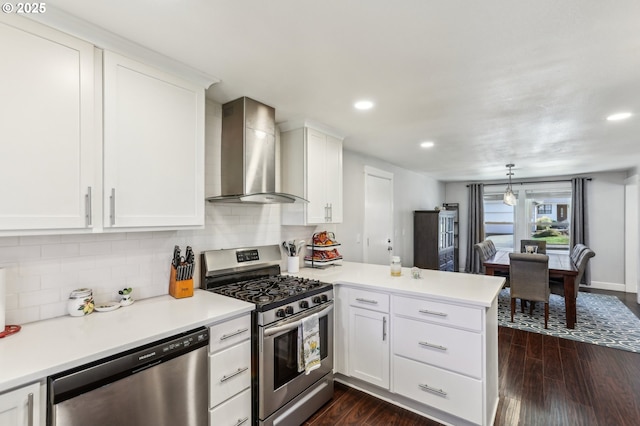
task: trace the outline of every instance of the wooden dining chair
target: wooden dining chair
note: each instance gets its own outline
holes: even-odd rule
[[[525,301],[531,301],[530,314],[533,310],[533,302],[544,302],[544,313],[545,329],[547,328],[549,312],[549,270],[548,266],[549,258],[546,254],[510,253],[510,285],[511,307],[511,322],[514,322],[514,316],[516,304],[516,299],[520,299],[522,309],[524,310],[522,303]]]
[[[527,253],[527,247],[529,246],[533,246],[537,247],[536,253],[541,254],[546,254],[546,247],[547,249],[546,241],[542,240],[521,240],[521,247],[520,252],[523,253]]]

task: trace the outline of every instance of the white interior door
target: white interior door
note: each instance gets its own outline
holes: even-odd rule
[[[393,174],[367,166],[365,166],[365,187],[364,230],[363,259],[365,263],[378,264],[388,264],[390,260],[391,250],[393,243]]]

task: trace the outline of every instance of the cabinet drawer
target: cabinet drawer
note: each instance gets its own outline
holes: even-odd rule
[[[224,403],[213,409],[209,410],[209,425],[222,426],[249,426],[251,423],[251,390],[247,389]]]
[[[350,305],[372,310],[388,313],[390,303],[389,298],[391,297],[387,294],[351,288],[349,290],[349,303]]]
[[[214,407],[238,393],[250,387],[251,375],[251,352],[250,341],[247,341],[209,356],[209,375],[210,381],[209,408]]]
[[[464,328],[476,331],[482,331],[483,326],[482,317],[482,310],[479,308],[466,307],[445,303],[421,299],[417,299],[399,296],[394,296],[393,301],[394,311],[396,314],[422,320],[427,320],[433,322]]]
[[[482,375],[482,342],[480,334],[471,332],[404,318],[395,317],[393,323],[394,353],[402,356],[441,367],[480,379]]]
[[[210,340],[209,351],[213,353],[231,346],[250,338],[251,334],[251,320],[250,315],[244,315],[244,316],[218,324],[210,327]]]
[[[394,356],[394,380],[395,392],[419,402],[454,415],[461,418],[477,424],[482,424],[483,418],[482,395],[482,382],[474,379],[401,357]]]

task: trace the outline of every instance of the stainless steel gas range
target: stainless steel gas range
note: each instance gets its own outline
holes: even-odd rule
[[[333,284],[290,276],[281,275],[280,267],[281,257],[279,245],[207,251],[203,253],[201,288],[255,304],[252,325],[252,366],[253,424],[270,426],[276,424],[291,425],[300,424],[333,397]],[[313,314],[318,314],[321,365],[307,374],[299,367],[301,323]]]

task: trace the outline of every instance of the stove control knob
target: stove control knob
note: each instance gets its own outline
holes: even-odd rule
[[[295,312],[294,311],[292,306],[286,306],[285,308],[285,312],[287,315],[291,315]]]
[[[322,302],[321,297],[319,296],[314,296],[312,300],[313,303],[318,304]]]
[[[304,300],[302,300],[301,302],[300,300],[299,306],[304,309],[309,308],[309,304],[308,301]]]
[[[285,311],[284,309],[278,309],[276,312],[276,316],[279,317],[284,317],[286,316]]]
[[[327,302],[328,300],[328,299],[327,295],[324,294],[320,296],[321,301],[323,302]]]

